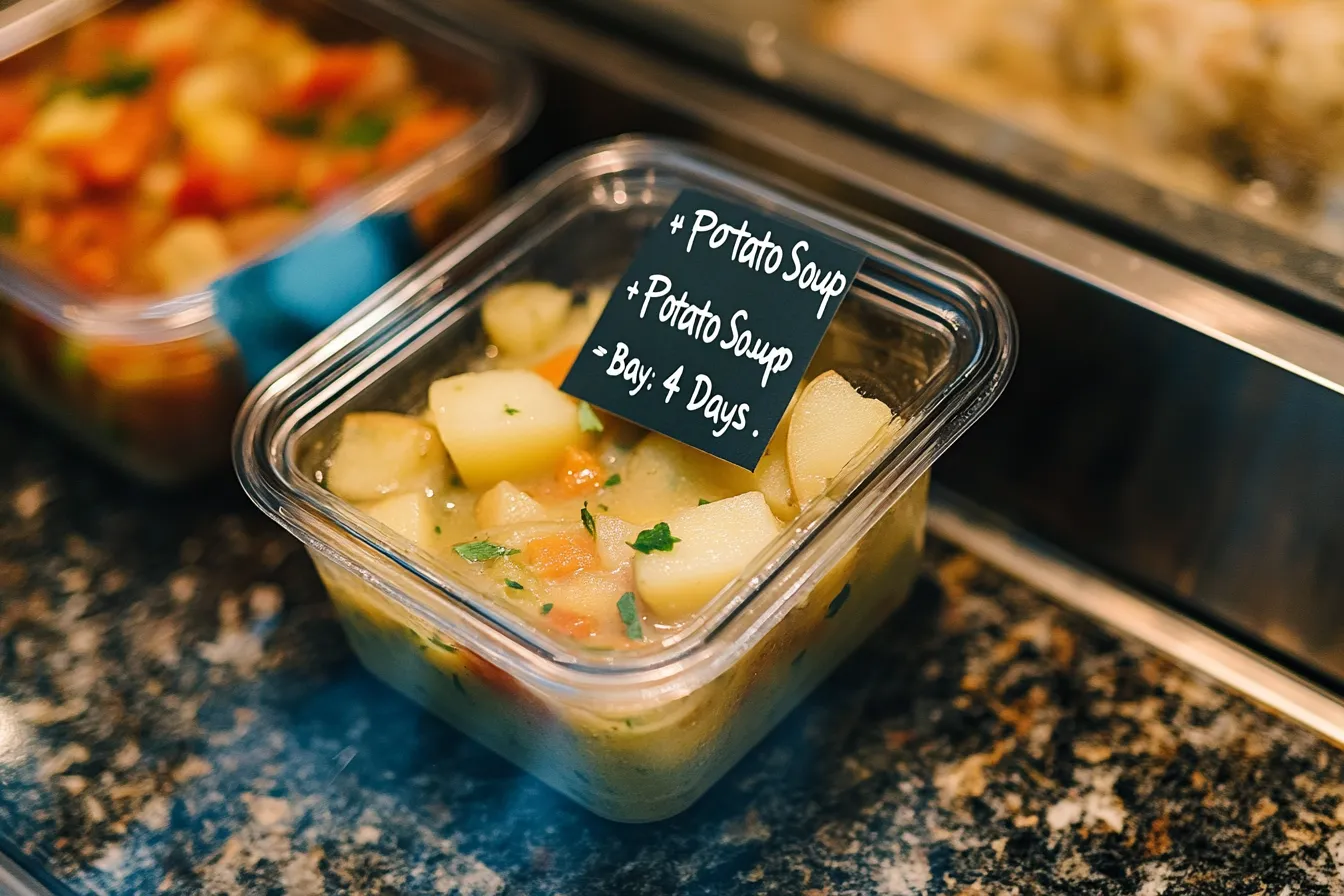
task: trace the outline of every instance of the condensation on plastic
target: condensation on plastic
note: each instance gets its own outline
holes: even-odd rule
[[[243,487],[259,506],[304,541],[317,563],[356,651],[374,672],[481,741],[600,814],[629,822],[666,817],[688,806],[903,600],[919,566],[929,466],[996,400],[1010,373],[1016,353],[1016,322],[998,290],[969,264],[918,238],[696,148],[665,141],[625,137],[563,160],[495,207],[497,211],[343,318],[270,374],[248,399],[235,431],[234,458]],[[685,187],[706,191],[810,227],[862,251],[867,258],[818,355],[825,365],[860,365],[895,394],[904,426],[888,441],[852,462],[751,567],[723,590],[690,625],[668,638],[631,651],[589,652],[548,634],[490,597],[467,588],[431,556],[370,522],[316,483],[316,473],[345,412],[377,408],[414,412],[429,381],[451,371],[464,352],[480,348],[479,304],[490,287],[520,279],[545,279],[576,287],[613,280],[632,257],[640,238]]]

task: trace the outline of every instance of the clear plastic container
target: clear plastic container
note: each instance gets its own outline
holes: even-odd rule
[[[150,482],[173,484],[220,465],[227,457],[230,428],[249,381],[416,259],[496,195],[497,156],[526,126],[537,102],[532,72],[515,57],[383,0],[25,0],[0,15],[0,86],[14,85],[19,119],[0,118],[0,168],[40,151],[45,170],[84,179],[78,195],[0,195],[0,383],[120,465]],[[276,168],[304,187],[258,186],[258,176],[242,168],[235,179],[201,185],[188,154],[204,146],[224,153],[238,135],[237,120],[189,118],[198,109],[232,108],[222,86],[244,84],[255,107],[246,107],[248,133],[279,147]],[[252,48],[238,30],[200,26],[206,15],[236,14],[229,25],[252,28],[263,15],[276,50],[276,78],[292,74],[289,64],[306,65],[294,99],[301,114],[283,108],[272,83],[245,80],[261,71],[233,65]],[[132,110],[168,109],[142,118],[159,160],[110,187],[91,178],[123,178],[118,157],[91,161],[89,146],[114,144],[134,122]],[[321,92],[371,82],[351,69],[383,42],[378,71],[404,85],[403,93],[364,103],[364,113]],[[203,251],[199,239],[185,243],[160,238],[186,218],[207,231],[208,261],[198,279],[176,268]],[[116,126],[88,146],[68,148],[62,141],[88,124],[92,114],[83,105],[116,107]],[[426,123],[438,112],[458,112],[455,132],[404,134],[399,130],[416,112],[380,112],[414,103]],[[83,44],[109,40],[108,70],[73,83],[66,75],[80,58],[100,58]],[[99,251],[146,221],[156,229],[145,243],[122,244],[113,267],[98,267]],[[243,72],[232,81],[199,76],[189,97],[184,85],[214,61],[218,71]],[[65,101],[73,113],[63,123],[48,114],[51,104]],[[275,197],[249,200],[246,189],[274,189]],[[278,23],[283,18],[297,26],[301,40]],[[111,270],[136,273],[97,279]],[[181,38],[193,56],[170,43]]]
[[[923,548],[929,465],[999,396],[1015,359],[1016,323],[997,289],[966,263],[915,237],[697,149],[672,142],[629,138],[595,147],[543,173],[503,202],[496,213],[410,272],[400,285],[357,309],[278,368],[249,397],[235,433],[235,461],[245,489],[261,507],[305,542],[331,595],[355,652],[375,674],[470,735],[600,815],[625,822],[659,820],[686,809],[906,598]],[[905,425],[850,463],[745,570],[685,625],[626,650],[589,650],[554,635],[500,598],[467,585],[448,563],[375,523],[319,484],[345,413],[370,410],[421,411],[429,382],[462,370],[485,350],[479,307],[487,291],[511,282],[542,279],[570,287],[577,296],[619,277],[646,233],[683,187],[703,190],[804,224],[862,250],[867,258],[811,369],[844,368],[892,397]]]

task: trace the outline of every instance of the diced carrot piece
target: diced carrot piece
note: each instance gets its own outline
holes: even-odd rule
[[[66,155],[69,163],[87,187],[111,189],[123,188],[136,181],[151,159],[161,136],[168,133],[168,123],[160,104],[148,102],[132,102],[126,104],[118,116],[114,126],[104,138],[94,143],[69,151]]]
[[[360,46],[329,46],[321,49],[306,80],[301,83],[292,97],[291,105],[305,109],[323,105],[340,99],[373,73],[376,63],[376,56],[371,48]]]
[[[107,291],[114,286],[121,272],[122,254],[128,229],[124,214],[108,208],[88,206],[75,209],[57,224],[52,247],[52,257],[64,272],[83,287]]]
[[[300,170],[298,190],[301,196],[310,203],[319,203],[356,182],[370,172],[373,166],[373,152],[359,148],[348,148],[332,153],[325,153],[319,156],[310,156]]]
[[[581,346],[571,346],[561,350],[533,367],[534,371],[558,388],[560,387],[581,350]]]
[[[585,534],[560,533],[533,539],[525,544],[523,551],[523,562],[536,574],[551,578],[560,578],[596,564],[593,539]]]
[[[70,33],[65,50],[65,70],[72,77],[79,79],[93,78],[105,72],[109,58],[125,55],[133,42],[139,23],[138,17],[121,15],[101,15],[77,25]]]
[[[454,106],[410,115],[399,121],[378,147],[377,161],[379,168],[390,169],[399,167],[414,160],[429,150],[469,128],[475,117],[468,107]]]
[[[603,470],[600,461],[592,452],[573,446],[567,446],[556,468],[556,480],[562,493],[572,496],[576,496],[595,491],[601,483]]]
[[[597,624],[592,618],[561,607],[555,607],[542,619],[552,628],[576,639],[593,638],[597,633]]]
[[[10,143],[20,138],[34,117],[37,105],[32,91],[27,84],[10,82],[0,86],[0,143]]]

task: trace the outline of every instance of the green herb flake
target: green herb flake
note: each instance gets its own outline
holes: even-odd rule
[[[592,537],[596,538],[595,525],[595,521],[592,514],[588,509],[587,502],[585,501],[580,513],[581,520],[584,527]]]
[[[442,530],[441,526],[437,525],[433,528],[436,535],[442,535]]]
[[[837,595],[828,606],[825,616],[828,619],[836,615],[841,609],[850,596],[851,588],[850,584],[846,583]]]
[[[624,722],[627,728],[633,728],[634,726],[633,720],[629,718],[625,718]]]
[[[520,583],[511,579],[505,578],[504,583],[507,588],[515,590],[524,590],[524,586]]]
[[[703,506],[712,503],[709,499],[700,498],[697,506]]]
[[[603,424],[587,401],[580,401],[578,405],[578,418],[581,431],[586,432],[601,433],[604,429]]]
[[[273,117],[268,121],[268,128],[276,133],[287,137],[299,139],[310,139],[318,136],[322,128],[321,118],[315,113],[298,115],[281,115]]]
[[[454,545],[453,549],[460,557],[469,562],[481,562],[520,553],[519,550],[487,541],[477,541]]]
[[[672,551],[673,545],[681,540],[671,534],[669,525],[665,522],[659,522],[653,528],[640,531],[634,542],[627,543],[632,549],[645,554],[649,554],[655,550],[666,552]]]
[[[82,90],[86,97],[93,99],[114,96],[134,97],[144,92],[152,83],[155,71],[149,66],[135,66],[117,65],[99,78],[84,84]]]
[[[543,604],[540,609],[541,615],[545,616],[549,614],[553,608],[554,604],[549,602]]]
[[[634,592],[626,592],[617,600],[617,607],[621,620],[625,624],[628,637],[633,640],[642,640],[643,636],[640,618],[636,606]]]
[[[615,473],[610,476],[607,479],[604,483],[604,487],[608,488],[616,486],[621,484],[622,479],[620,473]]]
[[[290,190],[282,193],[274,200],[275,204],[282,207],[303,211],[310,208],[309,203],[299,194],[296,191]]]
[[[465,486],[464,482],[458,474],[454,473],[451,478],[450,483],[454,488],[464,488]]]
[[[521,411],[506,404],[504,406],[504,413],[509,416],[513,416],[519,414]]]
[[[428,642],[450,653],[457,653],[457,647],[444,641],[436,635],[431,635]]]
[[[338,140],[340,144],[353,147],[368,148],[376,147],[386,138],[392,127],[392,122],[385,117],[367,113],[362,113],[354,117],[342,132]]]
[[[605,504],[600,503],[596,506],[602,511],[605,512],[609,512],[609,507]]]
[[[0,204],[0,235],[8,237],[12,237],[17,235],[19,230],[19,214],[17,209],[13,206]]]

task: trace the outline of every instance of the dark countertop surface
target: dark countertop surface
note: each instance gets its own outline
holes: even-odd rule
[[[351,656],[303,550],[254,510],[229,478],[175,497],[141,490],[103,469],[27,416],[0,404],[0,834],[8,851],[59,891],[118,894],[670,894],[1135,893],[1344,893],[1344,755],[1316,737],[1059,607],[946,545],[931,546],[927,573],[908,607],[693,809],[669,822],[632,828],[596,819],[426,714],[367,675]]]

